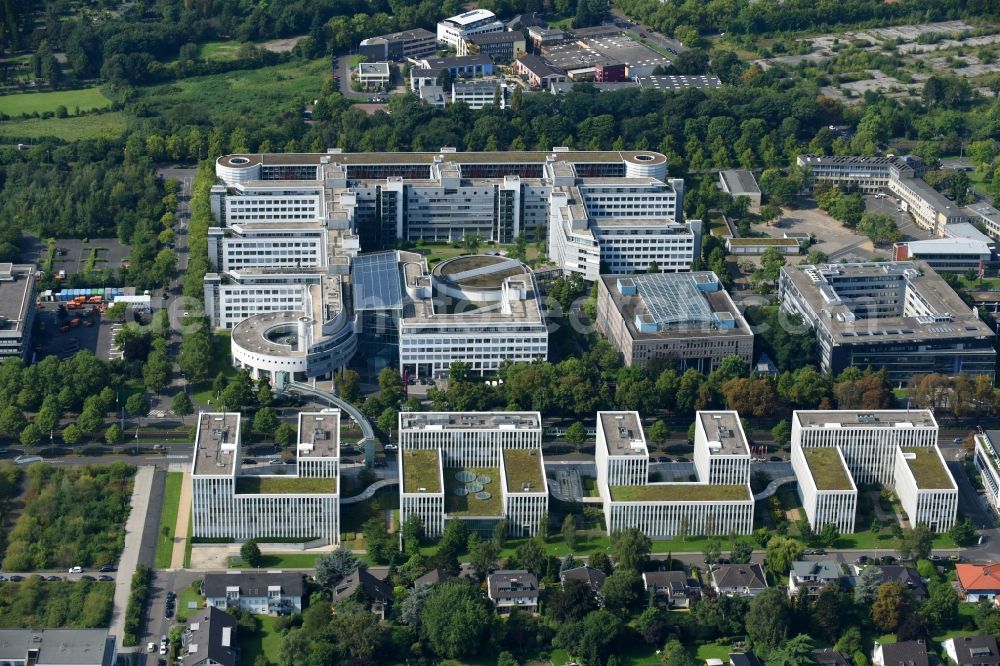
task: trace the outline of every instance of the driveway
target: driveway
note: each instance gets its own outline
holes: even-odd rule
[[[124,629],[125,613],[129,597],[132,577],[135,572],[139,559],[154,473],[154,467],[144,466],[138,469],[134,482],[134,487],[131,502],[131,509],[125,527],[125,543],[116,575],[114,601],[111,624],[109,632],[121,641]],[[130,650],[127,648],[122,648],[123,652]]]
[[[145,632],[136,651],[145,653],[148,642],[155,642],[158,646],[162,636],[169,634],[169,629],[177,624],[176,612],[189,617],[192,612],[185,608],[180,607],[180,594],[196,580],[203,578],[203,573],[187,571],[159,571],[154,573],[151,588],[150,596],[147,603],[144,627]],[[175,614],[170,618],[165,617],[166,597],[168,591],[174,591],[178,597],[175,604]]]

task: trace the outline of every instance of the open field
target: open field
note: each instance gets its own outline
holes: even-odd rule
[[[179,472],[171,472],[167,474],[161,514],[160,526],[157,538],[157,544],[155,558],[155,569],[165,569],[170,567],[174,540],[175,536],[183,473]],[[164,534],[164,530],[168,530],[167,535]]]
[[[199,53],[200,58],[207,61],[228,61],[236,59],[241,43],[236,41],[215,41],[202,44]]]
[[[0,139],[28,140],[45,137],[54,137],[68,141],[75,141],[100,138],[117,138],[125,128],[125,117],[120,111],[75,117],[38,119],[34,118],[6,121],[0,124]]]
[[[260,622],[260,629],[255,632],[239,632],[238,641],[243,662],[249,664],[254,664],[259,655],[263,655],[269,663],[279,663],[281,656],[280,652],[282,636],[277,630],[275,625],[277,618],[272,616],[260,615],[258,618]]]
[[[108,108],[111,104],[111,100],[104,96],[97,87],[85,89],[15,94],[0,96],[0,114],[11,116],[36,113],[55,112],[58,106],[63,106],[72,114],[78,107],[80,111]]]

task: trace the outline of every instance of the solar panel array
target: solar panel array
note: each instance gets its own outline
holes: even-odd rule
[[[634,277],[637,287],[637,293],[641,297],[650,316],[658,326],[682,323],[702,323],[709,324],[714,321],[711,309],[703,292],[699,290],[691,274],[647,274]]]
[[[391,310],[402,309],[402,288],[395,251],[388,251],[358,255],[352,263],[353,301],[355,310]]]

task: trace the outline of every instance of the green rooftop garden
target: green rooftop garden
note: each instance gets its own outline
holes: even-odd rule
[[[737,501],[751,499],[747,487],[742,485],[715,485],[696,483],[661,483],[633,486],[610,486],[612,501]]]
[[[331,494],[337,492],[336,479],[332,478],[306,478],[291,476],[272,476],[266,477],[244,476],[236,478],[236,493],[241,494]]]
[[[816,486],[818,490],[851,490],[851,482],[846,469],[840,459],[838,448],[828,447],[822,448],[807,448],[802,450]]]
[[[507,449],[503,451],[508,491],[512,493],[524,492],[525,485],[529,484],[529,492],[542,492],[544,488],[542,463],[540,451],[536,449],[521,450]]]
[[[408,450],[403,452],[402,457],[404,492],[411,493],[423,492],[432,493],[441,493],[441,481],[439,473],[438,460],[439,451],[435,450]],[[419,492],[418,488],[427,489]]]
[[[907,460],[908,466],[916,481],[918,489],[949,489],[954,487],[953,481],[940,459],[935,448],[929,447],[900,447]]]
[[[501,516],[503,511],[503,500],[498,468],[445,468],[444,472],[445,486],[445,513],[451,516]],[[483,484],[483,490],[491,495],[488,499],[482,500],[475,497],[475,492],[460,497],[454,493],[455,489],[466,486],[466,482],[460,481],[456,475],[461,472],[470,472],[477,477],[485,475],[490,478],[491,483]]]

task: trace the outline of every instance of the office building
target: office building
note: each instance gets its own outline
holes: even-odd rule
[[[982,224],[990,238],[995,240],[1000,238],[1000,210],[990,205],[984,201],[979,201],[970,205],[966,209],[971,222]]]
[[[206,599],[206,605],[224,610],[231,607],[257,614],[289,614],[302,612],[302,599],[305,587],[303,575],[299,573],[259,572],[235,573],[206,573],[204,577],[203,593]]]
[[[422,28],[418,28],[369,38],[361,41],[357,52],[372,61],[380,61],[384,60],[401,61],[410,58],[419,58],[433,55],[437,47],[436,34]]]
[[[731,255],[762,255],[768,251],[774,249],[784,255],[800,255],[802,245],[798,239],[789,237],[781,238],[759,237],[735,238],[729,236],[726,240],[727,249]]]
[[[640,88],[661,91],[676,91],[690,88],[699,89],[710,89],[719,88],[723,85],[717,76],[708,74],[700,75],[638,75],[630,70],[630,76],[635,79],[636,83]]]
[[[356,74],[358,82],[363,89],[368,90],[380,90],[388,87],[391,79],[390,67],[388,62],[361,62],[357,64]]]
[[[35,303],[37,290],[35,265],[29,264],[22,264],[0,263],[0,359],[15,357],[29,361],[33,354],[31,336],[35,313]]]
[[[446,71],[453,79],[459,79],[492,76],[495,72],[493,59],[485,54],[438,58],[426,58],[416,61],[410,70],[410,87],[412,92],[419,93],[423,86],[436,84]]]
[[[193,463],[191,468],[193,537],[226,538],[236,541],[298,538],[311,540],[318,544],[339,544],[339,450],[340,414],[338,410],[299,413],[295,467],[281,465],[280,470],[271,465],[241,466],[241,419],[239,413],[201,413],[198,419]]]
[[[877,157],[800,155],[797,159],[797,166],[808,168],[814,183],[823,183],[851,188],[855,187],[865,193],[887,192],[899,198],[901,208],[912,215],[917,225],[939,236],[943,236],[946,225],[971,221],[970,215],[954,202],[939,193],[919,176],[923,167],[919,161],[908,157]]]
[[[945,532],[953,525],[957,512],[957,487],[937,448],[938,426],[930,410],[820,411],[793,411],[791,441],[793,466],[798,482],[798,491],[811,526],[818,531],[828,523],[835,524],[841,533],[852,533],[856,528],[854,521],[857,504],[857,485],[877,484],[894,488],[911,524],[925,523],[933,532]]]
[[[1000,453],[997,448],[1000,444],[1000,430],[986,430],[974,436],[974,463],[980,474],[986,497],[991,508],[1000,515]]]
[[[451,90],[451,103],[463,102],[468,105],[470,109],[477,110],[488,106],[495,105],[502,110],[507,107],[507,87],[502,81],[493,80],[491,81],[457,81],[452,83]]]
[[[548,490],[541,449],[541,418],[539,412],[433,412],[429,413],[401,412],[399,416],[400,516],[401,523],[414,514],[420,516],[425,533],[432,537],[441,536],[447,520],[463,520],[470,529],[489,535],[499,520],[506,520],[510,536],[533,536],[548,508]]]
[[[779,289],[782,310],[801,315],[814,330],[818,345],[818,360],[823,372],[838,374],[849,366],[885,369],[891,383],[904,386],[916,374],[927,373],[983,375],[994,377],[996,362],[993,332],[925,262],[900,262],[785,266],[781,270]]]
[[[116,638],[108,633],[107,629],[0,629],[0,664],[7,666],[115,666],[117,662]]]
[[[993,253],[989,243],[979,240],[955,237],[946,237],[934,239],[894,243],[893,259],[897,261],[914,260],[921,260],[938,273],[952,273],[963,274],[970,270],[978,273],[986,270],[986,266],[992,259]]]
[[[723,191],[733,197],[745,197],[750,200],[750,210],[757,210],[761,205],[762,194],[759,186],[752,172],[744,169],[730,169],[720,171],[720,185]]]
[[[478,33],[468,36],[459,41],[458,56],[482,54],[490,56],[497,63],[508,63],[526,52],[526,41],[521,31],[506,31],[500,32]]]
[[[500,32],[505,29],[504,23],[498,19],[493,12],[483,9],[474,9],[440,21],[437,25],[437,41],[448,45],[458,50],[463,39],[472,35],[487,33]]]
[[[557,70],[546,63],[540,56],[533,54],[525,54],[517,58],[512,67],[514,73],[523,78],[530,87],[537,89],[548,89],[550,84],[554,82],[561,83],[566,82],[567,78],[565,72]]]
[[[697,482],[649,482],[649,456],[638,412],[598,412],[595,456],[598,490],[602,500],[608,534],[635,527],[651,538],[671,538],[679,534],[699,535],[748,534],[752,531],[754,502],[749,486],[748,461],[746,466],[747,474],[740,479],[735,479],[742,467],[743,452],[748,450],[742,429],[731,422],[738,419],[734,412],[699,412],[696,416],[706,433],[696,446],[695,459],[703,459],[701,467],[708,470],[708,476],[703,475],[696,463]],[[711,483],[712,476],[723,483]],[[713,417],[719,416],[718,424]]]
[[[735,355],[751,365],[753,350],[753,333],[732,299],[712,272],[635,275],[602,275],[598,281],[597,312],[596,327],[622,355],[626,365],[646,366],[655,359],[668,358],[676,361],[682,369],[693,368],[706,374],[717,368],[725,357]]]
[[[738,413],[734,411],[698,411],[695,418],[694,463],[698,478],[712,485],[740,485],[750,478],[750,452]]]

